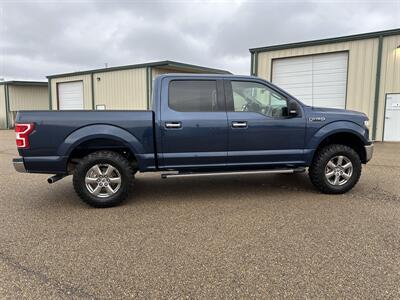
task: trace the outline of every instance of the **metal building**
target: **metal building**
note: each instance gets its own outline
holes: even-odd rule
[[[330,107],[361,111],[369,116],[371,124],[371,138],[380,141],[400,141],[400,28],[391,30],[302,42],[256,48],[250,49],[251,57],[251,74],[268,80],[278,85],[309,105]]]
[[[21,81],[5,81],[0,83],[0,129],[13,128],[16,112],[22,110],[48,110],[49,108],[48,87],[47,82]]]
[[[201,73],[224,74],[231,74],[228,71],[170,61],[163,61],[149,63],[91,70],[79,72],[53,75],[47,76],[50,89],[50,101],[52,109],[59,110],[84,109],[124,109],[128,110],[143,109],[149,108],[153,79],[158,75],[166,73]]]

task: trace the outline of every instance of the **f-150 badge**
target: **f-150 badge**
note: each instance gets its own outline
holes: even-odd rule
[[[322,122],[326,120],[326,118],[324,117],[309,117],[309,121],[312,122]]]

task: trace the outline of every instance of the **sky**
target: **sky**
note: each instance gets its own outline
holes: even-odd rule
[[[216,1],[59,1],[17,1],[0,0],[0,78],[7,80],[46,80],[46,75],[79,71],[104,67],[106,62],[108,67],[164,60],[170,60],[228,70],[236,74],[250,74],[250,57],[249,48],[390,29],[400,28],[400,0],[380,1]]]

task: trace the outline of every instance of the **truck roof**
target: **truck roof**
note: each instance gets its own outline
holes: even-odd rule
[[[241,79],[260,79],[259,77],[246,75],[239,75],[219,74],[205,74],[185,73],[170,73],[166,74],[161,74],[156,77],[161,79],[164,78],[176,77],[193,78],[214,78],[212,79],[218,78],[222,79],[225,78],[230,79],[234,78]]]

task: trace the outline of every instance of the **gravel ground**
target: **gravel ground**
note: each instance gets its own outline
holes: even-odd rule
[[[137,175],[135,191],[124,205],[108,209],[93,209],[82,203],[74,193],[70,177],[51,186],[46,183],[46,175],[18,174],[12,169],[11,160],[16,155],[13,132],[0,130],[0,298],[50,298],[61,299],[94,298],[98,299],[135,298],[342,298],[400,298],[400,144],[377,144],[374,158],[363,170],[363,174],[357,186],[347,194],[338,196],[322,195],[313,189],[306,174],[288,175],[254,175],[211,178],[188,178],[161,180],[158,174]]]

